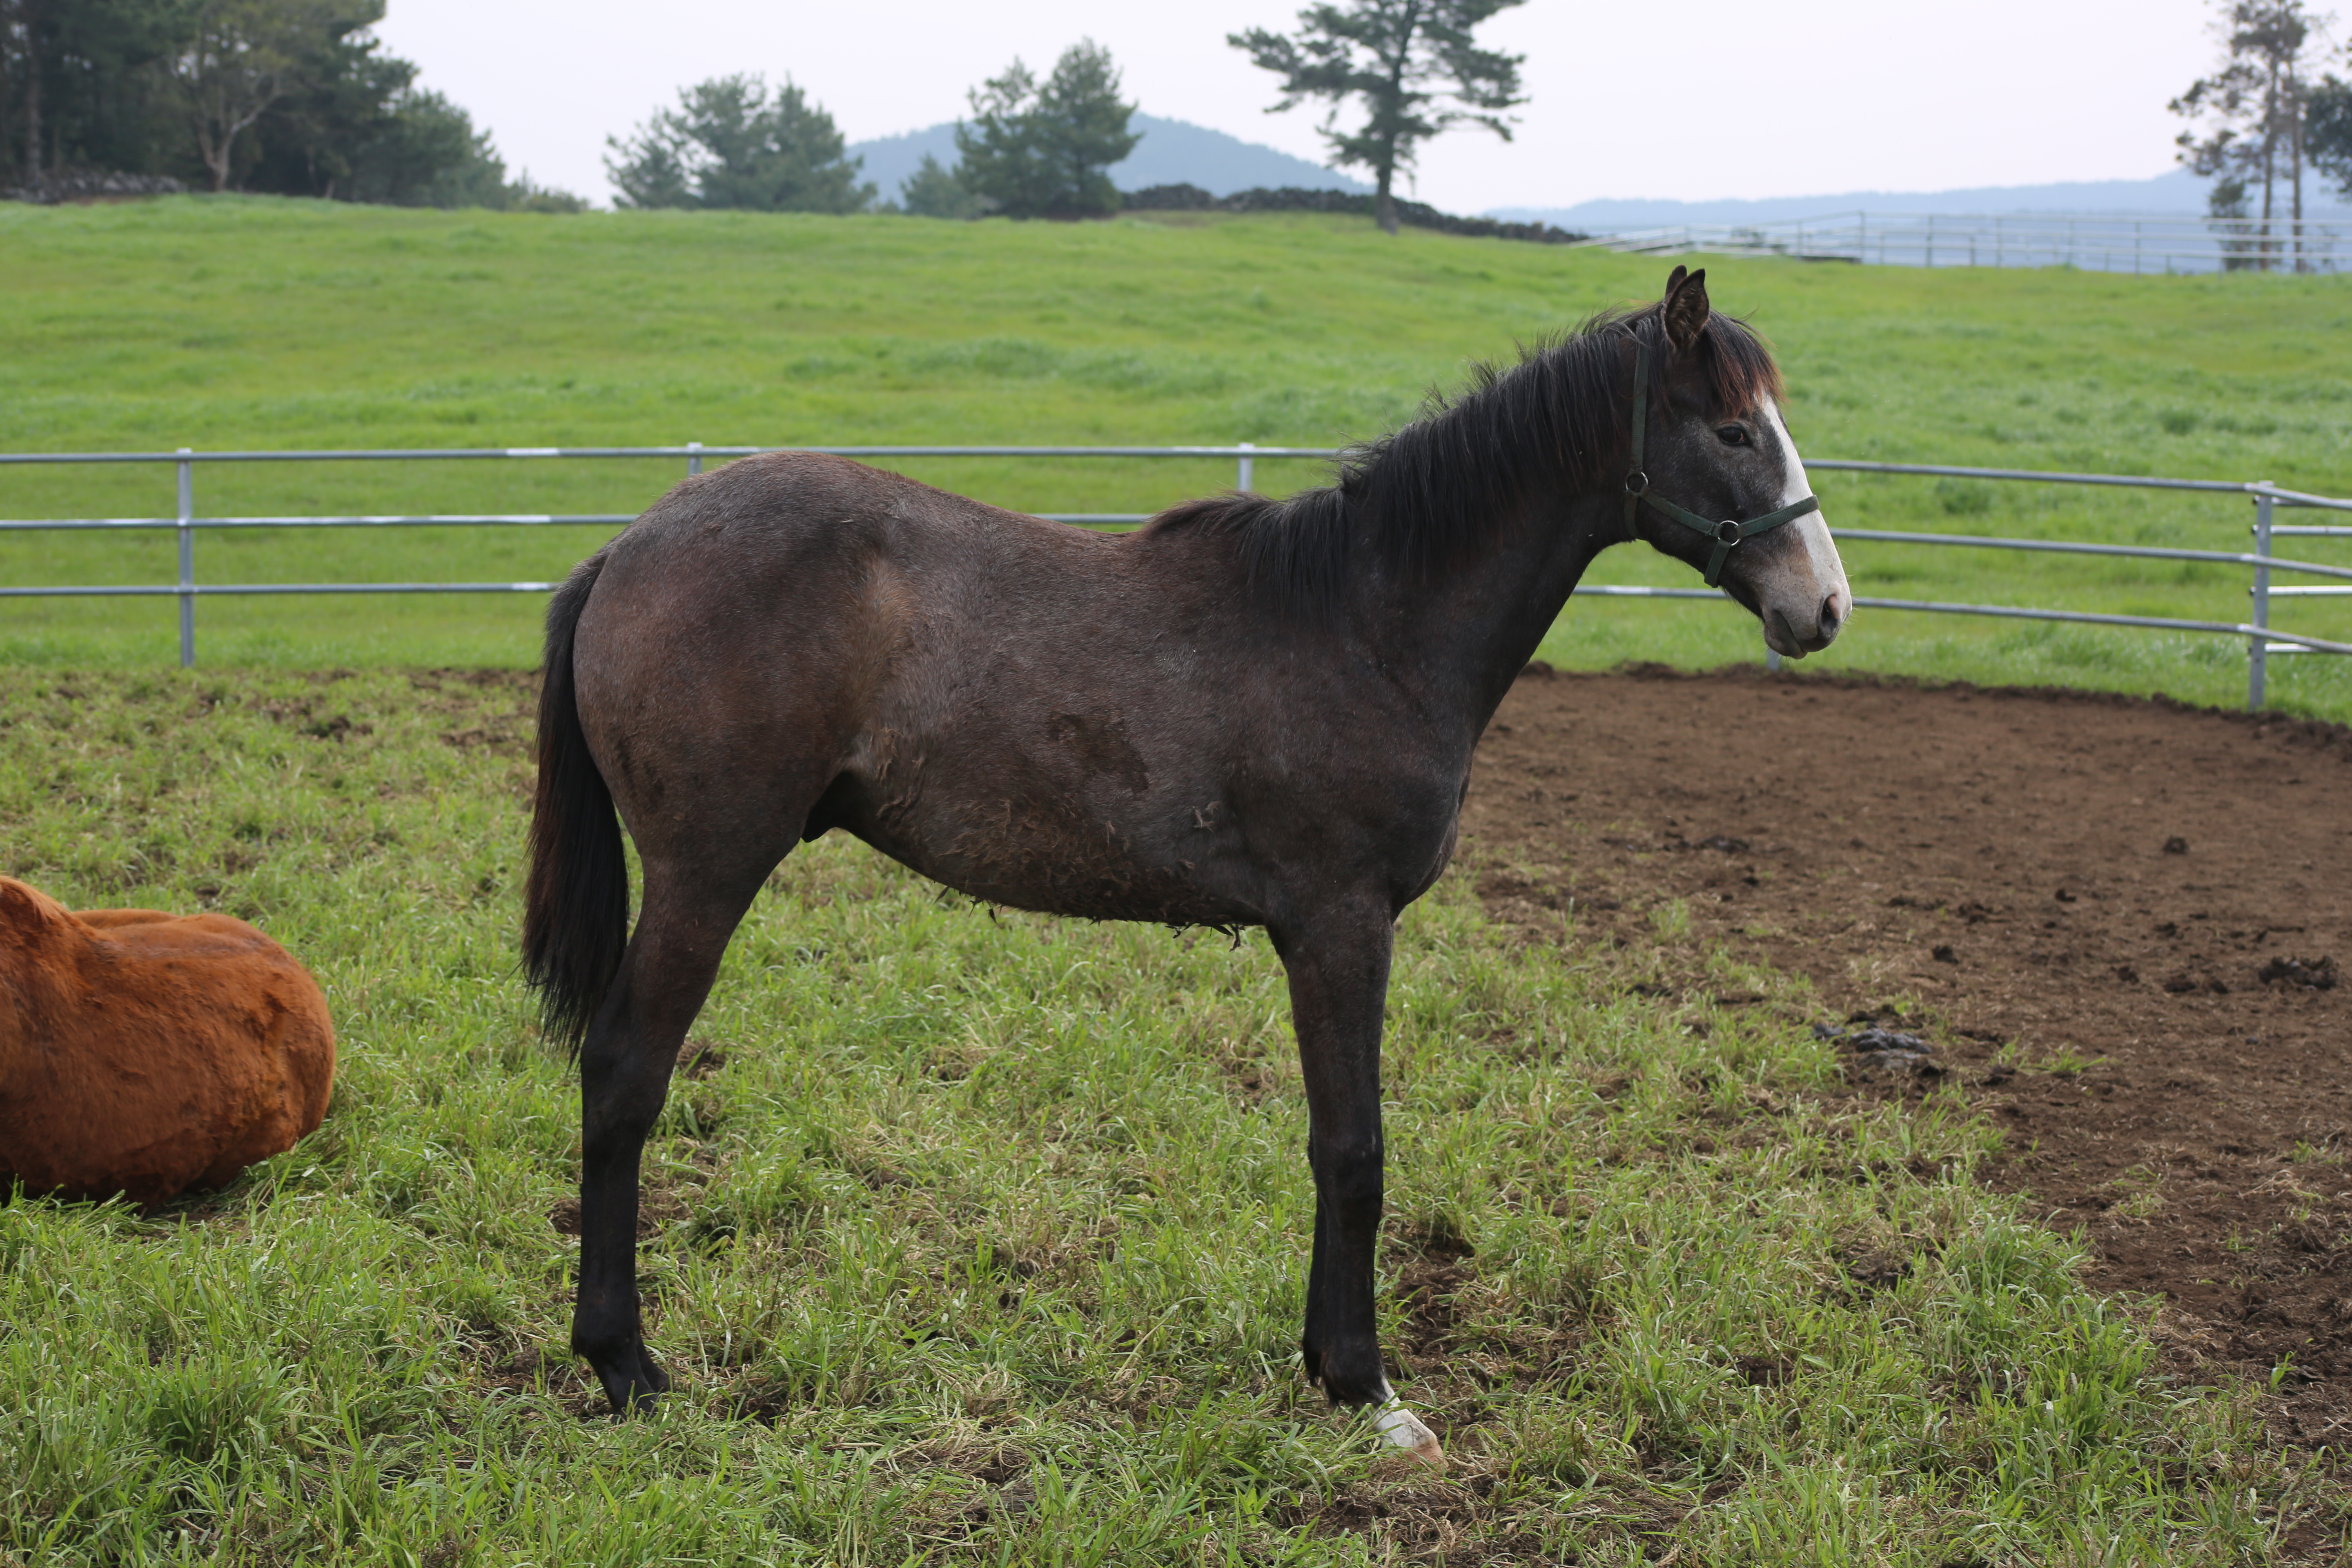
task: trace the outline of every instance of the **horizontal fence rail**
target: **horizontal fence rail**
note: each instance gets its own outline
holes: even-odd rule
[[[0,465],[173,464],[177,468],[178,507],[174,516],[0,520],[0,532],[174,531],[179,543],[179,582],[161,584],[0,586],[0,598],[173,597],[180,602],[181,664],[195,662],[194,605],[197,598],[268,595],[548,593],[555,582],[202,584],[194,578],[194,542],[200,531],[226,529],[623,526],[636,513],[468,513],[199,517],[194,510],[194,473],[199,463],[540,459],[685,459],[688,474],[700,473],[705,460],[796,451],[866,458],[1127,458],[1233,460],[1237,489],[1250,489],[1259,458],[1336,460],[1349,448],[1256,446],[887,446],[733,447],[691,444],[658,447],[506,447],[123,453],[0,453]],[[1857,607],[2153,629],[2244,637],[2249,645],[2249,709],[2263,706],[2268,656],[2293,653],[2352,654],[2352,645],[2282,631],[2271,625],[2270,600],[2352,596],[2352,585],[2272,585],[2273,571],[2352,580],[2352,567],[2277,556],[2271,547],[2278,537],[2352,537],[2352,526],[2279,523],[2278,510],[2352,510],[2352,500],[2284,489],[2266,480],[2231,481],[1818,458],[1806,465],[1815,470],[2211,493],[2246,497],[2255,505],[2254,550],[2237,552],[1861,529],[1834,529],[1839,541],[2193,562],[2251,568],[2252,615],[2246,623],[2126,616],[2053,608],[1857,596]],[[1575,589],[1577,597],[1720,600],[1719,590],[1589,584]],[[1148,521],[1149,512],[1034,513],[1051,521],[1094,527],[1120,527]]]
[[[1342,455],[1345,448],[1257,446],[1254,445],[1125,447],[1112,446],[1011,447],[1002,446],[708,446],[693,442],[684,446],[629,447],[346,449],[205,452],[190,449],[126,453],[0,453],[0,464],[177,463],[364,460],[457,460],[525,458],[686,458],[693,473],[703,458],[738,458],[788,451],[859,458],[1234,458],[1243,460],[1269,458],[1328,458]]]
[[[2216,622],[1875,597],[1854,596],[1855,607],[1953,614],[2057,622],[2190,631],[2235,636],[2252,636],[2261,629],[2249,623]],[[1570,592],[1576,596],[1712,600],[1720,597],[1719,590],[1618,585],[1580,585]],[[2272,640],[2291,642],[2305,651],[2352,654],[2352,644],[2312,638],[2271,629],[2266,633]],[[1851,537],[1847,531],[1833,531],[1839,538]]]
[[[111,597],[200,597],[305,595],[352,595],[546,593],[562,586],[559,582],[497,582],[489,583],[424,583],[198,584],[142,584],[12,587],[0,589],[0,596],[34,598],[79,596]]]
[[[1665,255],[1696,252],[1918,267],[2070,267],[2088,270],[2163,274],[2252,270],[2307,273],[2339,271],[2352,265],[2352,218],[2272,218],[2154,214],[1915,214],[1860,210],[1740,224],[1666,225],[1596,236],[1580,244],[1630,254]]]

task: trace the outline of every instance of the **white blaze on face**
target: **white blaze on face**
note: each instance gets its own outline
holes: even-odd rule
[[[1833,637],[1852,610],[1852,597],[1841,560],[1822,514],[1817,510],[1781,526],[1797,533],[1803,545],[1803,565],[1787,574],[1811,580],[1759,585],[1764,592],[1768,643],[1773,640],[1772,615],[1776,610],[1801,633]],[[1802,463],[1774,402],[1768,397],[1759,404],[1755,416],[1764,443],[1777,451],[1784,466],[1785,482],[1778,505],[1793,504],[1812,492]],[[1801,657],[1803,650],[1775,644],[1780,653]]]

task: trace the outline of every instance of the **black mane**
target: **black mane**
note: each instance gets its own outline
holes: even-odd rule
[[[1537,486],[1583,488],[1618,479],[1630,453],[1631,388],[1627,341],[1645,342],[1661,366],[1667,354],[1660,304],[1601,312],[1559,342],[1536,345],[1510,367],[1474,366],[1471,387],[1451,399],[1439,398],[1422,418],[1342,458],[1336,483],[1280,500],[1235,494],[1186,503],[1146,524],[1147,535],[1201,530],[1236,537],[1251,583],[1271,589],[1302,613],[1334,605],[1364,549],[1391,571],[1420,577],[1443,569],[1489,539],[1509,506]],[[1701,338],[1714,417],[1737,417],[1782,389],[1769,349],[1743,322],[1719,314],[1711,316]]]

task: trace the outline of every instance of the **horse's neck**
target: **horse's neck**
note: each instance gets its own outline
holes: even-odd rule
[[[1475,736],[1484,726],[1560,614],[1578,581],[1601,550],[1622,539],[1620,496],[1597,492],[1528,497],[1515,507],[1492,544],[1426,584],[1397,584],[1375,635],[1390,666],[1422,690],[1428,710],[1459,712]]]

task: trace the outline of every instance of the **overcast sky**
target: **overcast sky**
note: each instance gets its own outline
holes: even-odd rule
[[[1983,0],[1930,6],[1909,0],[1682,0],[1667,5],[1530,0],[1488,24],[1481,37],[1526,56],[1527,106],[1514,143],[1463,130],[1427,147],[1413,195],[1450,211],[1508,205],[1566,205],[1592,197],[1710,199],[2145,177],[2168,169],[2176,124],[2165,103],[2207,68],[2213,51],[2204,0]],[[687,83],[741,69],[800,82],[855,142],[955,119],[968,88],[1016,56],[1041,68],[1082,35],[1109,47],[1139,106],[1322,160],[1314,110],[1266,115],[1272,80],[1223,42],[1228,31],[1289,25],[1297,6],[1233,0],[1150,5],[1033,0],[988,6],[963,0],[672,0],[659,7],[619,0],[392,0],[382,37],[492,132],[510,168],[601,201],[610,197],[600,163],[606,135],[625,132]]]

